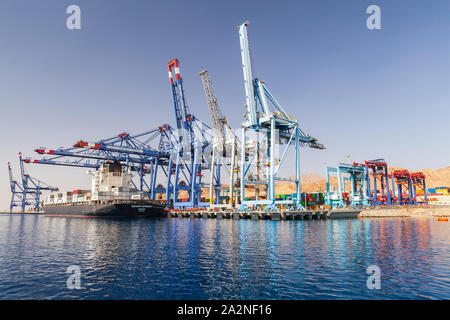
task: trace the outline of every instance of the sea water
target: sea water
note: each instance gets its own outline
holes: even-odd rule
[[[0,215],[0,299],[450,299],[450,222],[438,222],[436,218],[384,218],[295,221],[193,219],[179,218],[144,219],[111,219],[46,217],[41,215]],[[373,285],[374,276],[378,277],[379,288]],[[379,274],[372,273],[378,268]]]

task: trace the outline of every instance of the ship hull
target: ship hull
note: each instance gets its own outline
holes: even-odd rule
[[[156,204],[139,204],[119,203],[111,204],[92,204],[70,205],[63,206],[57,205],[52,206],[50,205],[44,207],[44,214],[47,216],[74,217],[164,217],[165,215],[164,207]]]

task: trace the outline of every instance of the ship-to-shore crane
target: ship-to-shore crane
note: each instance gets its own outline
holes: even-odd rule
[[[163,188],[159,187],[161,180],[168,179],[173,166],[171,159],[171,153],[176,142],[172,128],[169,125],[165,124],[154,129],[148,130],[138,134],[132,135],[126,132],[123,132],[115,136],[93,142],[88,142],[81,140],[75,143],[72,147],[63,148],[48,149],[44,147],[40,147],[34,150],[43,158],[34,160],[28,160],[24,163],[53,165],[94,169],[98,169],[104,162],[117,162],[131,170],[135,174],[137,181],[132,181],[133,187],[139,191],[148,193],[149,198],[153,200],[159,195],[166,194],[166,198],[170,198],[171,188],[167,183]],[[146,176],[151,176],[147,180]]]
[[[241,124],[242,132],[240,162],[240,172],[241,204],[238,210],[246,210],[250,207],[263,208],[267,211],[279,211],[278,205],[285,205],[293,209],[303,209],[301,202],[300,159],[300,146],[304,145],[318,149],[324,149],[323,145],[319,143],[317,139],[305,134],[300,128],[298,121],[291,115],[287,113],[270,92],[263,81],[253,76],[248,37],[248,21],[238,26],[240,41],[246,100],[246,121]],[[290,181],[296,184],[297,197],[293,200],[275,200],[275,184],[276,180]],[[288,149],[292,145],[295,149],[295,179],[279,177],[278,172],[283,163]],[[261,147],[266,167],[265,174],[260,180],[251,175],[249,170]],[[267,195],[265,199],[246,200],[245,193],[246,185],[265,185]],[[257,138],[253,141],[249,140],[247,135],[251,130]],[[281,148],[281,142],[287,142],[280,156],[276,149]],[[247,163],[247,154],[250,159]]]
[[[209,206],[209,203],[202,201],[201,193],[202,189],[205,185],[202,181],[203,175],[203,170],[212,169],[206,158],[211,142],[212,138],[208,132],[210,128],[192,114],[191,114],[187,105],[183,88],[183,80],[181,76],[178,59],[173,59],[168,64],[169,83],[171,90],[176,123],[177,139],[172,157],[175,165],[174,171],[173,183],[170,175],[168,184],[173,186],[173,206],[176,208],[192,208]],[[186,190],[189,196],[188,199],[179,199],[179,191]],[[175,80],[173,76],[173,71],[175,74]]]
[[[21,184],[14,180],[12,173],[11,165],[8,161],[8,167],[11,191],[12,195],[10,205],[10,211],[12,212],[15,207],[20,207],[21,212],[25,212],[27,206],[31,206],[34,212],[40,212],[40,200],[42,191],[52,191],[50,192],[58,191],[58,188],[52,186],[42,181],[30,176],[25,170],[24,163],[29,163],[32,161],[27,158],[23,158],[21,153],[19,153],[19,161],[21,177]]]
[[[8,169],[10,185],[11,192],[10,211],[12,213],[15,207],[20,207],[22,211],[23,201],[23,186],[14,179],[13,176],[10,162],[8,162]]]
[[[237,158],[238,140],[235,134],[231,128],[226,118],[220,110],[217,99],[214,94],[212,86],[206,70],[202,70],[200,74],[210,114],[212,126],[214,130],[213,149],[211,163],[209,190],[210,196],[210,208],[222,207],[235,208],[237,196],[235,188],[237,187]],[[221,166],[225,168],[229,178],[229,201],[225,204],[220,203],[220,192],[223,190],[221,180]]]

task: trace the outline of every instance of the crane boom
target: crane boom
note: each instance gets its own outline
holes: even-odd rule
[[[210,181],[210,206],[234,208],[236,196],[235,191],[236,184],[235,165],[237,161],[237,156],[236,152],[238,139],[232,130],[226,118],[221,112],[216,98],[213,91],[208,75],[207,70],[200,71],[200,74],[208,106],[210,112],[211,120],[215,133],[215,142],[213,146]],[[220,169],[222,165],[225,168],[229,174],[229,204],[220,204],[220,188],[215,188],[214,181],[220,181]],[[227,163],[221,156],[226,156],[231,159],[231,163]],[[231,148],[231,152],[230,154],[226,147]],[[214,190],[216,194],[216,198],[214,202]]]
[[[176,125],[178,131],[179,143],[182,140],[186,141],[188,137],[187,131],[192,133],[192,129],[190,125],[192,118],[190,114],[189,109],[186,104],[183,87],[183,82],[181,77],[179,63],[178,59],[172,59],[168,64],[168,72],[172,95]],[[172,74],[172,69],[174,69],[175,75],[175,82]]]
[[[249,125],[253,126],[258,124],[256,110],[256,102],[254,90],[254,84],[252,70],[250,53],[248,37],[247,28],[249,22],[247,21],[238,27],[240,40],[242,63],[243,70],[245,89],[246,98],[247,116]]]
[[[14,187],[15,182],[13,178],[11,167],[11,165],[9,161],[8,164],[8,168],[9,178],[11,190],[12,193],[14,190],[13,185]]]
[[[215,133],[217,139],[217,143],[223,145],[226,139],[225,130],[225,126],[229,126],[226,119],[221,112],[217,103],[217,99],[214,95],[213,90],[207,73],[207,69],[200,72],[200,74],[208,106],[210,112],[211,120]]]

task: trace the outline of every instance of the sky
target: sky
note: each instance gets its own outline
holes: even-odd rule
[[[415,170],[449,166],[450,103],[450,2],[445,0],[425,1],[331,0],[279,1],[230,1],[56,0],[1,0],[0,5],[0,132],[2,139],[0,181],[0,210],[8,210],[10,195],[7,162],[12,160],[14,172],[18,178],[18,152],[36,159],[35,148],[41,146],[52,148],[71,145],[82,138],[93,141],[123,132],[137,133],[167,123],[174,123],[167,69],[168,60],[179,58],[187,102],[192,112],[208,124],[210,119],[198,71],[208,69],[220,107],[235,129],[243,120],[245,99],[237,25],[250,20],[249,35],[254,75],[263,80],[288,113],[295,115],[304,131],[318,138],[328,148],[324,151],[305,149],[301,150],[302,172],[324,175],[326,167],[345,161],[360,161],[384,157],[390,165]],[[84,169],[44,166],[29,166],[29,174],[65,190],[90,187],[90,179]],[[81,8],[81,30],[70,30],[66,27],[67,7],[74,4]],[[377,4],[381,10],[381,30],[369,30],[366,25],[368,5]]]

